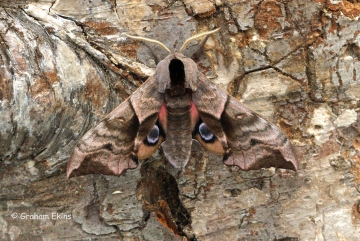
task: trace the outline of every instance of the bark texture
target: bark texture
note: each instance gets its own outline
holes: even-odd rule
[[[360,2],[341,0],[257,0],[253,1],[227,0],[176,1],[114,0],[48,0],[24,1],[1,1],[0,7],[0,240],[234,240],[358,240],[360,230]],[[123,32],[159,40],[171,49],[180,47],[186,38],[194,34],[221,26],[219,34],[210,37],[201,50],[197,52],[199,42],[192,43],[183,53],[188,56],[194,54],[200,70],[217,84],[269,120],[278,125],[294,144],[300,164],[299,172],[270,169],[246,172],[224,165],[219,157],[205,152],[194,141],[191,161],[181,173],[167,164],[159,153],[138,167],[117,177],[96,175],[66,179],[65,167],[76,141],[91,127],[132,93],[152,74],[155,66],[167,53],[153,45],[136,42],[122,36]]]

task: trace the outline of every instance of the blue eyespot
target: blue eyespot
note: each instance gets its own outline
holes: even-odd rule
[[[154,125],[153,128],[152,128],[147,136],[146,140],[148,144],[156,144],[158,142],[160,133],[159,127],[156,125]]]
[[[210,130],[205,123],[202,122],[199,126],[199,133],[201,137],[205,142],[209,142],[213,141],[215,137],[214,136],[214,135]]]

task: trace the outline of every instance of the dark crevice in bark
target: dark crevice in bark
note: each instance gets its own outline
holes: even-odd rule
[[[141,167],[141,179],[138,183],[137,190],[137,196],[140,196],[143,204],[144,216],[144,221],[147,221],[151,212],[153,212],[158,221],[177,235],[183,236],[187,236],[185,229],[189,229],[191,222],[191,218],[189,213],[182,204],[179,197],[179,190],[175,178],[164,169],[165,163],[164,159],[158,160],[151,159],[144,162]],[[191,240],[194,240],[194,237],[187,237]]]

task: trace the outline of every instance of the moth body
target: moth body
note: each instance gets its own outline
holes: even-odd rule
[[[184,167],[190,159],[192,140],[196,139],[203,147],[210,151],[222,156],[225,164],[238,166],[244,170],[257,169],[267,167],[276,167],[297,170],[298,165],[292,145],[285,135],[274,125],[264,119],[219,88],[199,72],[194,61],[179,52],[174,51],[158,64],[154,74],[135,92],[126,100],[106,116],[94,127],[87,132],[78,142],[69,160],[67,171],[67,177],[96,173],[118,175],[127,169],[136,167],[139,159],[146,159],[161,146],[166,159],[174,166],[180,168]]]
[[[191,152],[192,136],[192,132],[193,126],[191,122],[191,97],[188,92],[180,96],[173,96],[165,92],[165,101],[167,118],[166,125],[166,137],[165,141],[161,144],[163,152],[168,161],[173,165],[178,168],[180,168],[186,165],[186,160],[189,160]]]

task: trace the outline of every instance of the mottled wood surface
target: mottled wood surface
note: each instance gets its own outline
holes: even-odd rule
[[[186,1],[93,0],[23,1],[0,1],[0,240],[178,240],[227,240],[357,240],[360,235],[360,27],[359,19],[360,5],[357,1],[293,0],[286,1],[264,0],[250,1],[216,0]],[[270,169],[246,172],[224,165],[219,157],[210,154],[194,144],[192,157],[185,169],[180,173],[164,162],[159,153],[136,169],[129,171],[118,177],[96,175],[66,179],[65,174],[66,164],[76,142],[84,133],[138,88],[153,72],[157,62],[168,54],[155,46],[134,41],[122,36],[123,32],[159,40],[171,48],[179,48],[185,39],[194,34],[221,26],[218,37],[211,36],[200,51],[195,41],[183,53],[189,57],[196,52],[195,59],[201,71],[218,85],[281,128],[295,146],[300,164],[298,172]]]

